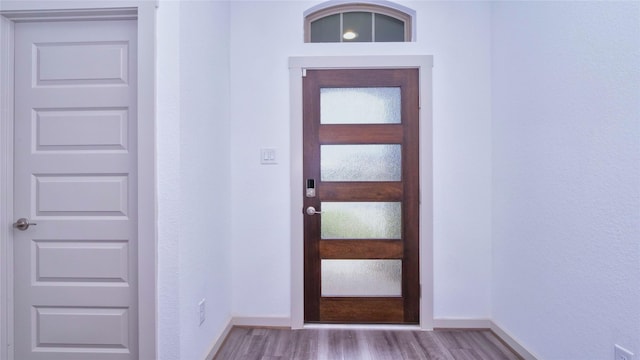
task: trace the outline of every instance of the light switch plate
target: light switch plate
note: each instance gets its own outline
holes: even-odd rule
[[[261,160],[261,164],[277,164],[276,149],[274,148],[262,148],[260,151]]]

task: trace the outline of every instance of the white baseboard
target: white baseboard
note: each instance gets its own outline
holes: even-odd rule
[[[235,326],[248,326],[263,327],[286,328],[291,328],[291,318],[287,317],[232,317],[232,324]]]
[[[501,339],[507,344],[525,360],[536,360],[539,358],[532,353],[523,346],[516,339],[494,322],[490,321],[491,324],[490,329]]]
[[[440,328],[441,329],[491,329],[491,320],[487,319],[479,319],[457,318],[435,318],[433,321],[433,328],[436,329]]]
[[[233,327],[233,319],[230,319],[225,327],[221,333],[213,342],[210,348],[205,357],[206,360],[212,360],[220,349],[225,340]]]

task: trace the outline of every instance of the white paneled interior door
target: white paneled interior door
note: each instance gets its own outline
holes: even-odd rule
[[[137,258],[137,147],[136,20],[111,20],[107,21],[77,21],[19,22],[15,24],[14,207],[15,222],[22,217],[35,224],[24,230],[14,229],[14,359],[19,360],[113,360],[138,359]]]

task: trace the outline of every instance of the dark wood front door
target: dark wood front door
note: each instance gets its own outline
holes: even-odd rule
[[[419,69],[352,69],[348,70],[307,70],[303,83],[304,119],[304,257],[304,316],[306,322],[372,323],[418,323],[420,290],[419,265]]]

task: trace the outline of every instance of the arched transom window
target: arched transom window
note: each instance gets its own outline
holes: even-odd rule
[[[305,42],[318,43],[331,42],[412,42],[412,25],[414,15],[401,10],[399,6],[385,6],[377,4],[361,3],[343,3],[332,6],[321,5],[319,9],[312,9],[305,17]]]

